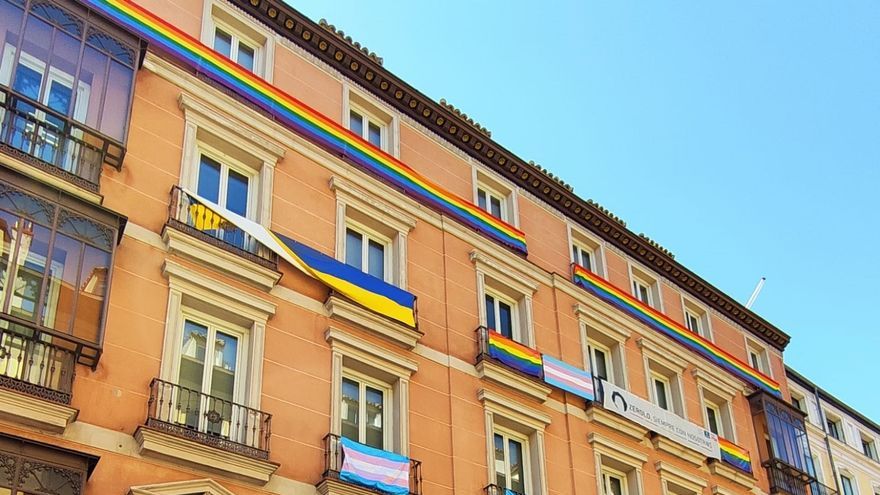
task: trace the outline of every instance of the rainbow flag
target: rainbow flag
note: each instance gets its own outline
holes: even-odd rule
[[[546,355],[542,355],[544,381],[550,385],[569,392],[590,401],[595,399],[593,379],[591,373]]]
[[[542,355],[535,350],[505,337],[501,334],[489,328],[488,333],[488,353],[489,357],[525,374],[541,378],[542,374]]]
[[[750,455],[748,451],[719,436],[719,443],[721,451],[721,460],[747,473],[752,474],[752,468]]]
[[[377,490],[390,495],[406,495],[410,493],[409,486],[410,461],[407,457],[367,446],[353,441],[347,438],[340,438],[340,444],[344,459],[339,474],[341,480]]]
[[[477,206],[430,181],[405,164],[383,151],[281,90],[248,71],[157,16],[128,0],[84,0],[86,4],[150,42],[152,48],[161,50],[227,87],[261,107],[287,126],[320,146],[358,166],[411,196],[437,210],[449,215],[498,242],[523,253],[527,251],[524,232],[491,215]]]
[[[183,193],[189,195],[193,202],[189,213],[197,213],[198,220],[194,222],[197,229],[210,230],[225,222],[234,225],[277,254],[283,259],[306,274],[322,282],[335,291],[368,309],[412,327],[416,327],[416,299],[414,295],[382,280],[324,254],[312,248],[267,228],[197,195],[183,188]]]
[[[661,313],[637,300],[626,292],[612,285],[606,280],[578,265],[573,265],[573,281],[577,285],[648,326],[709,360],[745,382],[778,397],[781,393],[779,384],[771,378],[754,369],[744,362],[728,353],[711,342],[685,328]]]

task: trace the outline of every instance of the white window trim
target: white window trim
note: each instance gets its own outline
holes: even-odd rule
[[[200,133],[204,132],[212,137],[222,139],[234,148],[253,160],[255,167],[242,163],[237,157],[232,159],[246,170],[252,170],[256,177],[253,220],[264,226],[270,226],[272,205],[274,172],[277,163],[285,155],[285,148],[279,143],[262,137],[239,116],[229,113],[186,93],[182,93],[179,100],[180,107],[184,111],[185,125],[180,176],[180,184],[194,189],[196,185],[201,149],[213,148]]]
[[[627,495],[645,495],[642,472],[644,466],[648,460],[648,456],[636,450],[624,446],[618,441],[594,432],[588,435],[588,442],[593,449],[595,459],[594,463],[597,493],[603,493],[602,471],[609,468],[613,471],[624,474],[627,480],[627,487],[630,491]]]
[[[330,179],[330,188],[336,195],[336,259],[345,262],[345,250],[346,228],[349,224],[353,223],[367,229],[371,232],[390,241],[390,249],[386,249],[386,273],[391,272],[385,280],[405,290],[408,286],[407,265],[407,243],[408,235],[416,225],[416,219],[383,199],[380,192],[353,185],[350,181],[335,176]],[[359,215],[382,227],[388,235],[384,234],[375,228],[356,221],[352,222],[350,217]]]
[[[727,439],[729,437],[728,428],[722,415],[722,407],[711,401],[704,398],[703,401],[705,428],[706,429],[711,431],[709,418],[707,417],[710,409],[715,415],[715,420],[718,431],[716,432],[719,436],[719,437]]]
[[[826,423],[822,425],[828,436],[833,439],[847,444],[847,437],[846,426],[842,416],[832,412],[830,412],[826,409],[823,409],[823,416]],[[828,425],[829,422],[837,424],[838,430],[840,434],[840,438],[837,438],[832,435],[831,430]]]
[[[275,36],[273,31],[267,28],[254,18],[225,0],[203,0],[202,25],[200,35],[201,41],[207,46],[213,48],[215,28],[219,27],[228,33],[243,39],[255,48],[254,73],[268,82],[272,84],[274,72]],[[224,17],[229,18],[241,23],[254,33],[246,33],[232,25]],[[265,43],[255,38],[253,34],[257,35],[263,38]],[[218,10],[220,15],[216,15]]]
[[[659,461],[654,465],[659,475],[662,489],[662,495],[672,495],[682,493],[679,491],[673,492],[670,486],[672,484],[679,488],[689,492],[685,495],[702,495],[709,484],[707,480],[703,478],[690,473],[663,461]]]
[[[707,340],[714,342],[714,335],[712,327],[712,319],[710,311],[706,307],[681,293],[681,303],[684,320],[684,327],[688,330],[688,313],[690,313],[698,319],[700,327],[698,334]]]
[[[511,266],[501,262],[478,251],[472,251],[469,256],[475,267],[477,282],[477,290],[479,322],[479,326],[487,326],[487,316],[485,304],[485,294],[499,294],[505,296],[505,299],[513,299],[517,304],[516,309],[519,326],[519,334],[522,338],[519,342],[529,347],[535,348],[535,341],[532,302],[534,296],[538,288],[538,283],[528,278]]]
[[[359,389],[364,389],[368,386],[381,391],[383,394],[383,414],[382,421],[383,445],[387,451],[393,445],[394,439],[393,430],[394,426],[393,422],[396,415],[393,414],[395,401],[392,385],[378,379],[362,372],[347,368],[343,365],[341,377],[356,381],[359,385]],[[364,420],[359,423],[358,442],[365,443],[366,427],[365,394],[361,394],[358,416]],[[339,421],[341,430],[342,417],[340,413]]]
[[[614,469],[606,466],[601,466],[601,489],[606,491],[600,491],[599,494],[611,494],[610,485],[610,477],[617,478],[621,483],[622,495],[629,495],[628,481],[626,473]]]
[[[606,277],[607,269],[604,243],[597,240],[591,235],[587,234],[584,230],[576,227],[569,223],[567,227],[568,243],[570,262],[580,264],[573,258],[572,247],[576,245],[580,248],[592,252],[593,256],[594,272],[601,277]]]
[[[478,205],[478,190],[482,189],[493,194],[502,199],[502,220],[518,229],[520,225],[518,203],[518,193],[516,187],[508,184],[505,180],[493,172],[479,168],[475,164],[472,168],[472,199],[474,205]]]
[[[247,376],[247,383],[240,403],[255,409],[260,409],[265,331],[267,319],[275,313],[276,305],[236,288],[192,270],[171,260],[166,260],[162,271],[169,281],[169,290],[160,378],[173,383],[177,383],[180,350],[185,316],[196,301],[201,306],[207,305],[212,311],[230,313],[250,323],[247,338],[247,354],[242,353],[242,363],[240,368]]]
[[[659,404],[660,398],[657,394],[657,385],[658,383],[662,384],[665,394],[664,398],[667,405],[665,409],[671,412],[675,412],[676,407],[673,398],[673,386],[671,378],[652,370],[650,372],[650,386],[649,395],[652,402],[659,407],[664,408]]]
[[[520,302],[490,287],[487,287],[484,291],[483,297],[485,305],[486,295],[494,299],[494,307],[496,318],[496,323],[498,322],[500,311],[499,303],[505,303],[510,307],[511,313],[511,338],[516,341],[522,343],[524,342],[524,327],[521,321],[521,313]],[[483,311],[483,317],[487,320],[482,324],[488,327],[487,311]],[[501,333],[499,328],[491,329]]]
[[[597,344],[610,351],[612,369],[609,374],[613,376],[612,383],[624,389],[628,389],[628,383],[625,345],[631,336],[631,332],[625,328],[603,318],[596,312],[580,304],[575,304],[573,309],[579,323],[580,339],[582,349],[584,369],[592,371],[592,362],[589,350],[590,344]]]
[[[634,289],[634,282],[637,281],[649,289],[649,297],[652,301],[648,305],[660,313],[664,313],[664,307],[662,294],[661,279],[657,276],[652,274],[649,270],[637,265],[631,261],[628,261],[629,285],[629,291],[636,300],[640,300]]]
[[[744,334],[746,350],[746,362],[750,367],[752,364],[751,355],[753,351],[758,351],[757,354],[760,362],[766,369],[762,370],[760,367],[756,370],[773,379],[773,373],[770,355],[768,348],[754,339]]]
[[[386,428],[386,450],[405,455],[409,454],[409,387],[411,375],[419,369],[417,362],[338,328],[330,327],[325,333],[325,338],[331,347],[331,401],[330,432],[336,435],[341,435],[342,377],[347,373],[355,371],[391,388],[392,407],[386,413],[384,420],[391,427]]]
[[[350,130],[350,112],[353,110],[365,116],[370,120],[380,124],[383,128],[381,149],[396,158],[400,158],[400,119],[397,113],[391,110],[384,104],[371,95],[346,80],[342,83],[343,96],[342,101],[342,126]],[[367,140],[365,136],[361,137]]]
[[[843,479],[844,477],[848,479],[853,489],[852,495],[860,495],[859,478],[853,474],[853,472],[847,466],[842,466],[838,468],[839,473],[840,491],[840,495],[845,495],[846,493],[843,487]]]
[[[692,373],[695,378],[698,389],[700,402],[703,409],[701,413],[704,422],[704,426],[708,431],[708,417],[705,409],[706,403],[714,406],[720,414],[717,419],[723,432],[720,436],[733,443],[738,443],[738,438],[736,420],[734,416],[733,402],[744,389],[735,387],[739,385],[735,382],[728,384],[718,380],[702,370],[696,369]]]
[[[343,238],[343,262],[345,259],[345,254],[347,251],[347,230],[351,229],[362,236],[362,243],[361,256],[362,266],[356,268],[360,268],[364,273],[368,273],[369,255],[369,241],[373,241],[383,247],[383,274],[382,278],[387,282],[394,284],[397,270],[392,266],[394,257],[393,240],[373,229],[353,219],[346,218],[346,232]]]
[[[519,442],[523,448],[523,455],[522,459],[523,465],[523,477],[525,487],[528,487],[534,483],[531,472],[531,447],[528,436],[522,434],[513,430],[497,425],[493,425],[492,438],[494,447],[494,434],[500,434],[504,440],[504,451],[508,452],[508,440],[514,440]],[[505,477],[510,483],[510,457],[508,453],[504,458],[505,470]],[[496,473],[496,478],[492,479],[492,483],[495,483],[497,479],[497,470]],[[505,489],[509,487],[499,487]]]
[[[225,190],[228,184],[228,177],[230,169],[248,178],[248,197],[245,217],[257,221],[259,203],[260,185],[260,175],[258,171],[246,165],[237,159],[204,142],[196,142],[196,161],[194,165],[195,169],[191,175],[192,182],[184,185],[193,192],[197,192],[199,171],[201,164],[201,157],[206,156],[221,165],[221,179],[220,188],[221,192]],[[226,206],[223,201],[225,194],[217,194],[222,207]]]
[[[666,379],[669,386],[667,390],[671,399],[671,412],[685,419],[689,417],[687,411],[687,399],[684,392],[683,375],[688,363],[676,355],[664,353],[662,349],[655,347],[652,342],[642,337],[636,341],[642,351],[645,377],[647,378],[648,398],[652,403],[657,404],[653,380],[655,375]],[[656,369],[657,367],[664,368],[669,373]]]
[[[494,452],[494,433],[500,424],[504,429],[516,432],[528,439],[528,462],[531,476],[526,490],[529,495],[548,495],[545,459],[545,444],[544,439],[546,427],[550,424],[551,418],[548,414],[534,409],[505,396],[482,388],[477,395],[479,401],[483,403],[484,411],[486,440],[487,472],[489,483],[494,485],[496,478]]]

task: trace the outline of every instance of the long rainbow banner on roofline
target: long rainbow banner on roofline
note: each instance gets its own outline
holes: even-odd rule
[[[749,452],[741,447],[723,438],[719,437],[719,443],[721,455],[721,460],[747,473],[752,474],[752,465]]]
[[[642,303],[604,279],[578,265],[573,265],[573,281],[577,285],[648,326],[674,340],[689,349],[703,356],[740,379],[776,396],[781,396],[780,385],[771,378],[761,373],[702,337],[688,330],[664,315]]]
[[[527,252],[524,232],[492,216],[474,204],[429,181],[409,167],[278,88],[270,84],[143,8],[127,0],[83,0],[91,7],[125,26],[157,47],[259,105],[292,129],[326,149],[342,156],[393,186],[443,212],[450,215],[499,242],[523,253]]]

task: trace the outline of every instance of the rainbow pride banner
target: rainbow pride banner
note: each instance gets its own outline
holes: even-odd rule
[[[540,378],[542,377],[542,355],[535,350],[505,337],[501,334],[488,328],[487,333],[488,353],[489,357],[494,359],[504,364],[509,367],[526,374]]]
[[[448,191],[417,173],[413,169],[276,87],[268,83],[157,16],[128,0],[84,0],[86,4],[150,42],[152,48],[158,48],[257,104],[293,130],[329,151],[339,155],[400,190],[435,209],[447,214],[493,239],[522,253],[527,253],[524,233],[511,225],[494,217],[474,204]]]
[[[188,196],[190,203],[188,210],[190,227],[207,232],[223,228],[227,223],[233,225],[295,267],[307,275],[321,281],[327,286],[355,302],[377,313],[412,327],[416,327],[416,299],[414,295],[382,280],[372,276],[303,244],[271,230],[214,203],[186,189],[182,189],[182,193]]]
[[[781,396],[780,385],[771,378],[752,368],[747,364],[718,347],[711,342],[685,328],[661,313],[640,302],[626,292],[614,286],[604,279],[578,265],[573,265],[573,281],[577,285],[648,326],[709,360],[745,382],[776,396]]]
[[[595,398],[594,387],[591,373],[546,355],[542,355],[544,381],[548,384],[571,393],[592,402]]]
[[[719,437],[719,443],[721,451],[721,460],[747,473],[752,474],[752,467],[750,455],[748,451],[729,441]]]

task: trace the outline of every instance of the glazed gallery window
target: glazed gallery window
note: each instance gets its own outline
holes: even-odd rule
[[[487,292],[485,295],[486,324],[487,328],[494,330],[501,334],[505,337],[522,343],[522,334],[519,323],[517,303],[516,301],[493,292]]]
[[[101,342],[106,299],[116,235],[115,230],[73,212],[6,186],[0,185],[0,309],[7,314],[95,344]]]
[[[0,440],[0,456],[3,460],[3,476],[0,476],[0,495],[40,495],[44,494],[63,495],[78,495],[83,493],[88,471],[88,458],[65,452],[45,446],[3,436]]]
[[[1,137],[3,141],[36,157],[72,172],[77,172],[78,160],[86,158],[80,151],[85,146],[83,132],[80,127],[71,127],[70,122],[76,121],[118,142],[124,142],[127,131],[137,55],[137,43],[111,27],[101,25],[73,2],[31,1],[24,12],[21,1],[0,0],[0,74],[0,89],[9,88],[14,96],[7,96],[6,101],[12,110],[4,117]]]
[[[195,430],[228,438],[233,428],[233,403],[240,402],[246,382],[241,364],[247,343],[245,331],[206,316],[185,313],[180,353],[178,384],[186,390],[178,395],[178,400],[188,402],[177,409],[179,416],[176,422]],[[208,422],[203,411],[217,411],[220,415],[219,421]]]
[[[391,282],[391,264],[389,258],[392,252],[391,245],[391,240],[367,228],[355,223],[349,223],[346,228],[345,245],[345,263],[380,279]]]
[[[390,403],[391,388],[387,385],[349,370],[344,370],[342,381],[341,433],[343,437],[383,450],[390,450],[388,419],[387,411]]]
[[[529,446],[526,438],[506,430],[496,429],[494,433],[494,450],[496,485],[505,490],[510,490],[518,494],[526,494],[526,486],[530,486],[528,459]]]

